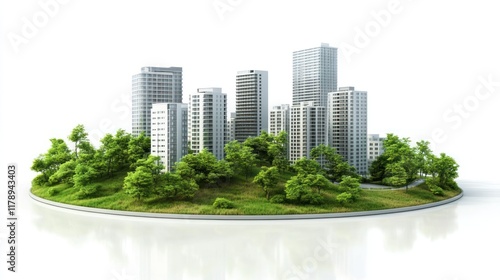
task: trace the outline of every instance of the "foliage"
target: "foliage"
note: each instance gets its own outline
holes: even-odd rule
[[[340,203],[343,204],[355,202],[354,201],[353,195],[349,192],[342,192],[342,193],[336,196],[336,200]]]
[[[53,187],[49,188],[47,192],[49,196],[54,196],[58,194],[59,193],[58,189],[54,188],[56,187]]]
[[[40,172],[42,176],[37,178],[37,182],[42,185],[50,185],[49,180],[52,175],[57,172],[60,166],[71,159],[70,151],[64,141],[65,140],[52,138],[51,140],[51,146],[47,152],[47,153],[41,155],[35,159],[31,167],[32,171]]]
[[[251,152],[256,155],[257,160],[271,164],[273,160],[273,158],[269,151],[269,147],[274,141],[274,136],[263,130],[260,135],[255,137],[248,137],[244,142],[242,146],[249,147]]]
[[[274,137],[273,141],[269,144],[268,149],[268,153],[272,161],[272,165],[277,167],[279,171],[283,172],[289,169],[290,164],[288,158],[287,150],[288,142],[288,134],[284,131],[282,131],[275,136]]]
[[[316,174],[321,173],[321,169],[322,170],[320,165],[316,160],[304,158],[301,158],[294,163],[293,168],[299,175]]]
[[[317,160],[323,163],[324,174],[327,178],[333,182],[340,181],[343,176],[348,176],[357,177],[359,176],[356,172],[355,168],[347,163],[341,155],[337,153],[335,148],[321,144],[311,150],[310,154],[312,159]]]
[[[287,200],[286,199],[285,195],[281,194],[277,194],[279,195],[275,195],[271,197],[270,202],[273,203],[283,203]]]
[[[129,141],[127,151],[128,161],[131,165],[131,168],[136,168],[135,163],[141,159],[145,159],[149,156],[151,148],[151,141],[149,137],[146,137],[143,132],[136,137],[131,137]]]
[[[89,143],[87,138],[88,134],[85,130],[84,125],[80,124],[73,129],[71,133],[68,137],[69,140],[74,143],[74,158],[78,160],[78,150],[82,148],[82,147],[86,147],[88,143]]]
[[[349,195],[349,202],[353,202],[359,198],[361,190],[360,185],[360,179],[355,177],[348,176],[344,176],[339,184],[339,189],[344,193],[350,194]],[[344,195],[340,197],[346,197],[348,196]]]
[[[301,176],[294,176],[289,180],[287,181],[285,185],[286,199],[299,202],[303,196],[309,192],[308,188],[303,184],[302,183]]]
[[[313,205],[319,205],[323,204],[325,200],[323,196],[321,194],[314,192],[310,192],[306,194],[301,198],[301,200],[302,202]]]
[[[213,204],[213,207],[220,209],[231,209],[235,207],[234,203],[231,201],[225,198],[221,198],[219,197],[217,198],[216,198]]]
[[[160,196],[171,199],[175,198],[180,199],[192,199],[198,190],[198,186],[193,178],[182,178],[181,174],[173,173],[166,173],[162,175],[164,176],[163,182],[164,180],[163,186],[159,188],[159,192]]]
[[[459,165],[455,161],[454,159],[442,152],[439,157],[435,158],[430,169],[433,177],[437,178],[438,184],[439,187],[447,189],[448,188],[455,188],[457,184],[453,181],[458,177],[458,169]]]
[[[184,178],[193,178],[200,187],[215,186],[219,186],[222,180],[229,178],[232,174],[232,171],[225,161],[218,161],[216,157],[206,149],[197,154],[189,154],[183,157],[180,162],[177,163],[175,168],[176,172]]]
[[[134,172],[128,172],[127,176],[124,180],[124,189],[125,193],[140,200],[142,198],[150,196],[153,190],[153,176],[148,168],[143,166],[139,166]]]
[[[254,183],[260,186],[264,191],[266,195],[266,199],[269,200],[270,194],[271,189],[276,187],[279,181],[279,175],[278,168],[274,166],[269,168],[264,166],[254,179],[253,182]]]
[[[243,145],[236,140],[232,141],[225,145],[225,159],[229,165],[229,167],[232,171],[231,174],[237,173],[240,174],[244,174],[247,180],[251,170],[256,164],[256,159],[255,155],[252,151],[251,147]]]
[[[49,177],[49,184],[52,185],[57,184],[62,182],[67,183],[71,185],[73,185],[73,177],[75,173],[75,170],[77,163],[75,160],[72,159],[60,165],[57,171]]]
[[[394,163],[387,165],[386,169],[386,173],[385,177],[382,182],[387,185],[392,186],[398,187],[403,186],[407,183],[407,174],[405,170],[400,162],[396,162],[398,163]]]

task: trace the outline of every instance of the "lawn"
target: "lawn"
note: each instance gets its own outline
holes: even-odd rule
[[[320,205],[300,205],[289,203],[272,203],[266,199],[264,191],[258,186],[252,183],[253,175],[246,179],[242,177],[237,177],[217,188],[201,188],[191,200],[185,201],[174,201],[155,196],[139,200],[135,199],[124,193],[122,188],[125,175],[124,171],[111,178],[94,183],[101,186],[99,192],[92,197],[81,199],[78,195],[79,190],[66,184],[62,184],[50,187],[45,187],[33,185],[31,190],[33,194],[42,198],[63,203],[82,206],[117,210],[162,213],[187,214],[242,215],[267,215],[332,213],[377,210],[418,205],[435,202],[453,197],[461,193],[461,190],[445,190],[444,196],[434,196],[425,184],[412,188],[407,191],[403,190],[388,191],[384,190],[362,190],[360,197],[356,202],[342,205],[334,198],[340,193],[337,188],[321,191],[326,200]],[[212,206],[213,202],[219,197],[229,199],[235,204],[233,209],[218,209]],[[291,173],[281,174],[281,181],[271,195],[284,194],[284,183],[293,175]]]

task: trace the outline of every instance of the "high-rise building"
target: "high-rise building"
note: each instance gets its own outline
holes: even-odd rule
[[[230,116],[227,122],[226,139],[226,141],[227,143],[235,140],[235,126],[236,112],[232,112],[231,111]]]
[[[151,135],[151,114],[152,104],[157,103],[182,103],[182,67],[171,67],[167,68],[161,67],[141,67],[141,73],[137,74],[132,77],[132,135],[137,136],[143,131],[147,137]]]
[[[337,48],[331,47],[327,44],[323,43],[320,47],[306,49],[293,52],[293,105],[298,105],[302,102],[309,101],[313,101],[315,106],[327,106],[327,93],[337,91]]]
[[[367,91],[356,91],[354,87],[341,87],[338,91],[329,93],[328,97],[328,123],[329,145],[335,148],[339,154],[343,156],[350,165],[354,166],[359,174],[367,174],[368,170],[367,163]]]
[[[273,135],[278,135],[281,131],[285,131],[289,136],[290,130],[290,104],[283,104],[279,106],[274,106],[270,111],[269,115],[270,115],[269,119],[270,123],[269,128],[269,133]]]
[[[376,160],[378,156],[383,155],[384,151],[383,143],[386,138],[384,137],[380,137],[379,134],[368,134],[367,145],[367,167],[369,168],[373,162],[374,161]]]
[[[188,153],[188,104],[178,103],[156,103],[152,105],[151,114],[151,154],[159,157],[164,166],[166,171],[171,171],[175,165],[182,157]]]
[[[205,149],[214,154],[219,160],[224,158],[224,146],[226,142],[227,112],[227,95],[222,92],[221,88],[199,88],[196,93],[190,95],[189,112],[189,141],[192,149],[196,154]]]
[[[310,158],[310,151],[321,144],[327,145],[326,120],[326,108],[322,106],[315,106],[313,101],[302,102],[298,105],[291,106],[291,116],[289,144],[289,158],[292,163],[303,157]]]
[[[245,141],[249,137],[254,137],[260,135],[261,131],[268,131],[268,71],[253,70],[237,71],[236,82],[236,108],[235,131],[235,139],[241,142]]]

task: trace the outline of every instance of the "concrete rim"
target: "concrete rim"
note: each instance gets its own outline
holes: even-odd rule
[[[451,203],[456,201],[463,197],[463,189],[462,192],[456,196],[442,201],[413,206],[389,209],[355,212],[335,213],[313,214],[301,214],[279,215],[207,215],[185,214],[174,214],[156,213],[140,212],[104,209],[71,205],[52,201],[38,197],[29,191],[30,197],[37,202],[56,207],[72,210],[100,214],[149,218],[174,219],[199,220],[284,220],[322,219],[331,218],[337,218],[356,217],[397,213],[420,210],[439,206]]]

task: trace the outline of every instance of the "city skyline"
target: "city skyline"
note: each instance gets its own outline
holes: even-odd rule
[[[54,136],[62,138],[78,123],[86,125],[95,144],[106,133],[112,133],[119,128],[130,129],[130,77],[145,65],[173,66],[183,65],[184,92],[194,92],[201,86],[220,86],[229,94],[235,91],[234,73],[241,69],[266,69],[272,78],[269,85],[269,105],[291,104],[292,76],[291,60],[293,51],[315,46],[322,41],[338,47],[339,86],[355,86],[370,93],[369,133],[393,133],[412,138],[432,141],[435,152],[448,152],[460,162],[463,178],[490,177],[495,173],[488,163],[486,169],[479,169],[476,163],[484,161],[482,155],[491,154],[497,132],[481,128],[497,116],[500,71],[494,61],[498,61],[500,44],[493,36],[497,19],[488,2],[455,3],[452,10],[448,3],[429,3],[418,1],[367,1],[362,3],[313,1],[271,2],[257,1],[243,2],[220,15],[209,1],[195,5],[180,1],[137,3],[120,3],[120,14],[114,2],[98,3],[93,2],[61,4],[57,13],[51,14],[43,25],[36,25],[28,37],[21,34],[26,21],[33,23],[33,16],[45,11],[35,2],[3,3],[0,27],[5,35],[1,50],[1,114],[0,120],[4,135],[13,132],[24,139],[34,134],[38,140],[34,146],[24,147],[21,159],[30,159],[49,144],[45,140]],[[33,126],[32,120],[10,121],[19,105],[37,116],[38,125]],[[7,36],[12,33],[23,36],[25,40],[15,49]],[[16,159],[16,149],[3,149],[6,158]],[[478,135],[488,143],[478,148],[474,143]],[[229,96],[228,111],[233,111],[235,101]],[[258,34],[257,40],[248,40],[249,34]],[[493,150],[494,157],[500,156],[499,151]],[[278,14],[281,24],[275,23]],[[474,94],[479,86],[478,97]]]

